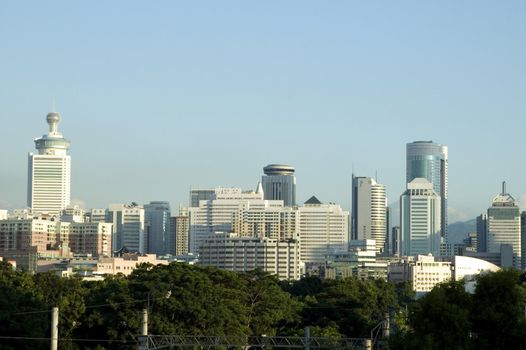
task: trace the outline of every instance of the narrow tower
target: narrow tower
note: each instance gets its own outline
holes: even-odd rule
[[[70,203],[70,195],[71,159],[68,153],[70,141],[64,138],[58,129],[58,125],[61,119],[60,113],[52,112],[47,115],[46,119],[49,126],[48,134],[34,140],[38,154],[29,153],[28,162],[28,192],[27,205],[32,208],[34,213],[47,213],[53,215],[59,215],[62,209],[66,208]]]

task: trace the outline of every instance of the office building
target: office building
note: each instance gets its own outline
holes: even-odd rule
[[[447,212],[448,184],[448,147],[431,141],[416,141],[407,144],[406,173],[406,182],[408,183],[417,178],[424,178],[433,184],[433,189],[440,198],[440,217],[441,223],[440,234],[443,243],[447,243],[447,223],[448,225]]]
[[[512,247],[514,258],[514,267],[521,269],[521,256],[522,252],[521,245],[521,219],[519,207],[515,204],[515,200],[510,194],[506,193],[506,187],[504,181],[502,192],[493,198],[492,206],[487,209],[487,233],[486,242],[487,252],[492,253],[500,252],[500,246],[506,244]]]
[[[373,178],[367,177],[355,177],[353,174],[352,181],[352,238],[355,240],[376,240],[376,251],[380,254],[385,252],[388,237],[386,195],[385,186],[376,182]]]
[[[190,207],[198,207],[201,200],[207,201],[208,200],[212,200],[215,195],[215,190],[213,189],[191,189],[190,192],[190,200],[189,198]]]
[[[206,266],[213,266],[222,269],[239,272],[244,272],[257,269],[270,273],[280,279],[287,280],[299,280],[302,274],[302,267],[299,242],[295,239],[284,241],[275,239],[254,237],[240,237],[233,233],[217,233],[205,239],[201,247],[200,252],[199,264]]]
[[[349,212],[344,210],[338,205],[333,203],[325,204],[321,202],[314,195],[304,203],[304,206],[298,207],[297,221],[301,250],[301,258],[304,263],[309,264],[323,264],[327,255],[336,252],[347,251],[349,239],[348,234],[349,216]]]
[[[135,203],[129,205],[121,204],[111,204],[106,212],[106,222],[113,224],[113,250],[116,251],[125,248],[130,251],[142,254],[146,253],[146,246],[147,244],[145,226],[145,220],[144,207]]]
[[[247,209],[263,209],[269,207],[283,207],[283,200],[264,200],[262,192],[244,191],[238,188],[217,188],[212,200],[201,200],[198,207],[189,207],[188,211],[190,219],[189,238],[189,249],[192,254],[198,254],[199,246],[209,236],[217,232],[232,232],[232,224],[234,219],[234,215],[240,210]]]
[[[34,213],[46,213],[58,216],[70,203],[71,169],[71,159],[68,153],[70,141],[66,140],[58,130],[58,125],[61,118],[58,113],[52,112],[47,115],[46,119],[49,126],[49,133],[39,138],[35,139],[35,143],[38,154],[29,153],[28,160],[28,178],[27,205],[31,208]]]
[[[477,216],[476,220],[477,242],[477,252],[487,252],[487,214],[482,214],[478,216]]]
[[[283,200],[285,206],[296,206],[296,179],[294,175],[295,170],[293,166],[278,164],[271,164],[264,167],[264,175],[262,177],[261,182],[264,194],[264,199],[269,200]]]
[[[440,215],[441,201],[440,197],[433,188],[433,184],[424,178],[416,178],[407,184],[407,189],[401,197],[400,202],[400,225],[402,240],[402,255],[408,256],[421,254],[424,255],[431,254],[435,256],[440,256],[440,239],[441,219]]]
[[[400,226],[394,226],[392,229],[391,233],[392,245],[392,255],[396,256],[400,256],[401,255],[402,247],[401,249],[402,243],[402,239]]]
[[[154,201],[144,205],[145,224],[148,238],[148,246],[147,251],[152,254],[156,254],[161,256],[170,253],[170,247],[174,245],[171,240],[170,231],[170,207],[168,202],[162,201]]]

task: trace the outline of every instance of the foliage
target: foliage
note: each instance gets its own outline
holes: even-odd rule
[[[371,330],[381,322],[389,311],[394,312],[393,334],[389,340],[390,349],[526,349],[526,321],[524,314],[526,303],[526,287],[522,284],[517,271],[510,270],[484,275],[479,278],[475,295],[465,293],[462,282],[450,282],[439,285],[424,297],[415,301],[410,284],[395,285],[381,280],[361,280],[354,278],[338,280],[324,280],[314,277],[308,277],[298,281],[279,282],[275,277],[260,271],[237,273],[179,263],[157,266],[142,264],[130,276],[118,275],[94,282],[83,282],[77,278],[61,278],[51,273],[33,275],[15,271],[6,262],[0,262],[0,336],[7,337],[44,338],[44,340],[24,340],[3,338],[0,342],[0,349],[48,349],[50,328],[50,309],[59,306],[60,349],[136,349],[143,308],[149,310],[149,334],[237,336],[240,340],[252,335],[286,335],[303,336],[305,327],[310,326],[312,336],[333,337],[369,337]]]

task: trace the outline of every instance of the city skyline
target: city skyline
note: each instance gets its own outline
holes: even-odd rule
[[[0,91],[0,116],[3,126],[0,184],[0,209],[25,208],[27,179],[27,153],[34,151],[32,140],[45,133],[45,118],[54,100],[62,117],[61,130],[71,142],[72,203],[83,201],[86,208],[105,208],[111,203],[169,201],[172,209],[188,202],[189,188],[239,187],[254,190],[266,164],[289,164],[296,169],[298,205],[315,195],[323,202],[336,202],[349,211],[351,206],[351,175],[375,177],[385,186],[389,203],[395,203],[405,188],[405,144],[420,140],[431,140],[449,147],[449,222],[473,218],[487,209],[502,180],[507,180],[509,190],[524,211],[526,202],[525,166],[518,157],[526,142],[522,139],[525,83],[521,78],[526,72],[525,26],[521,16],[526,5],[517,1],[498,6],[486,2],[472,6],[450,2],[447,6],[410,2],[403,10],[394,5],[334,4],[213,4],[205,8],[191,5],[121,6],[114,4],[71,7],[60,4],[26,6],[8,3],[0,16],[0,37],[6,46]],[[101,26],[92,27],[94,17]]]

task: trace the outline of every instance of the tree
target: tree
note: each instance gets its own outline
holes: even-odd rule
[[[505,270],[498,272],[482,275],[477,280],[477,285],[473,299],[472,319],[475,336],[475,342],[478,349],[526,349],[526,320],[524,314],[526,303],[526,287],[519,282],[520,276],[520,272],[516,270]]]
[[[463,282],[450,281],[436,286],[435,288],[420,299],[415,303],[410,316],[410,325],[414,331],[409,335],[414,338],[412,342],[420,348],[439,349],[466,349],[470,344],[470,333],[471,327],[470,318],[471,296],[465,291]]]

